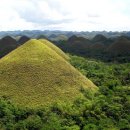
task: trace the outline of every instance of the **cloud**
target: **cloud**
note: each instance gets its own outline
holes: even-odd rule
[[[0,30],[14,30],[35,29],[42,29],[40,30],[48,29],[53,30],[57,29],[64,30],[88,31],[97,30],[129,30],[130,28],[130,11],[129,7],[130,1],[128,0],[90,0],[37,0],[4,0],[0,0]]]

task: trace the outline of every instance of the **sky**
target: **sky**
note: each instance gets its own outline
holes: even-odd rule
[[[27,30],[54,30],[75,31],[130,31],[130,0],[0,0],[0,31]]]

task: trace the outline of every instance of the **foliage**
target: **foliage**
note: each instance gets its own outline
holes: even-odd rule
[[[122,90],[120,90],[118,96],[118,91],[114,94],[110,96],[105,96],[99,92],[94,95],[92,99],[87,100],[89,99],[86,97],[82,98],[78,98],[73,104],[56,104],[49,108],[44,109],[40,108],[38,109],[20,108],[12,103],[7,99],[1,98],[0,103],[0,115],[1,129],[10,129],[8,130],[17,129],[38,130],[81,130],[79,129],[88,130],[96,130],[113,129],[117,130],[122,129],[130,129],[130,99],[126,97],[128,96],[128,94],[124,95],[123,94]],[[86,91],[86,96],[88,93],[88,91]],[[119,97],[120,93],[122,96]],[[84,92],[85,94],[85,89]]]
[[[120,63],[106,63],[92,59],[89,59],[81,57],[75,56],[71,56],[71,64],[84,74],[84,75],[92,80],[97,86],[108,87],[111,89],[114,89],[114,87],[119,86],[126,86],[130,85],[130,64],[128,63],[118,64]]]

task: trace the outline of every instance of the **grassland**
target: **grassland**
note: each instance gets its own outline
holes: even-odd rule
[[[53,46],[49,47],[47,46],[51,46],[47,42],[43,42],[33,39],[34,40],[30,40],[0,60],[0,95],[2,96],[6,96],[12,99],[15,103],[23,106],[32,107],[36,107],[42,105],[46,105],[54,103],[59,101],[60,102],[70,102],[74,100],[76,96],[81,96],[81,92],[80,91],[81,87],[91,90],[96,90],[97,87],[88,79],[79,72],[72,66],[62,57],[60,55],[59,56],[57,51],[52,50]]]

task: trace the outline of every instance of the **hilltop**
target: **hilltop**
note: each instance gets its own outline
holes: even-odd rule
[[[81,54],[81,55],[86,53],[86,51],[90,48],[91,42],[91,41],[87,39],[82,37],[78,37],[75,35],[72,36],[65,42],[57,45],[64,51],[67,52],[74,54]]]
[[[66,101],[69,102],[73,101],[77,96],[81,95],[81,88],[88,89],[93,91],[97,88],[91,81],[84,76],[59,55],[58,54],[57,52],[53,50],[45,44],[37,40],[33,39],[34,40],[30,40],[16,49],[6,56],[1,59],[0,62],[0,95],[9,97],[15,102],[20,105],[22,105],[30,107],[35,107],[41,105],[46,105],[54,103],[59,101],[62,102]]]
[[[92,40],[92,41],[97,42],[102,42],[107,40],[107,38],[103,35],[99,34],[95,36]]]
[[[40,41],[47,46],[53,50],[59,55],[64,58],[64,59],[69,60],[69,57],[60,49],[52,43],[45,39],[39,39],[39,41]]]
[[[16,41],[16,40],[9,36],[6,36],[1,39],[0,40],[0,58],[4,56],[10,52],[18,47],[18,45]]]
[[[53,35],[49,36],[49,39],[52,41],[65,41],[69,38],[65,35],[60,34],[60,35],[55,36],[57,35]]]
[[[23,44],[29,40],[30,40],[30,38],[26,36],[21,36],[18,40],[18,44],[21,44],[19,45]]]
[[[127,39],[123,37],[119,37],[113,44],[112,43],[108,49],[108,52],[114,55],[123,55],[130,54],[130,41]]]

